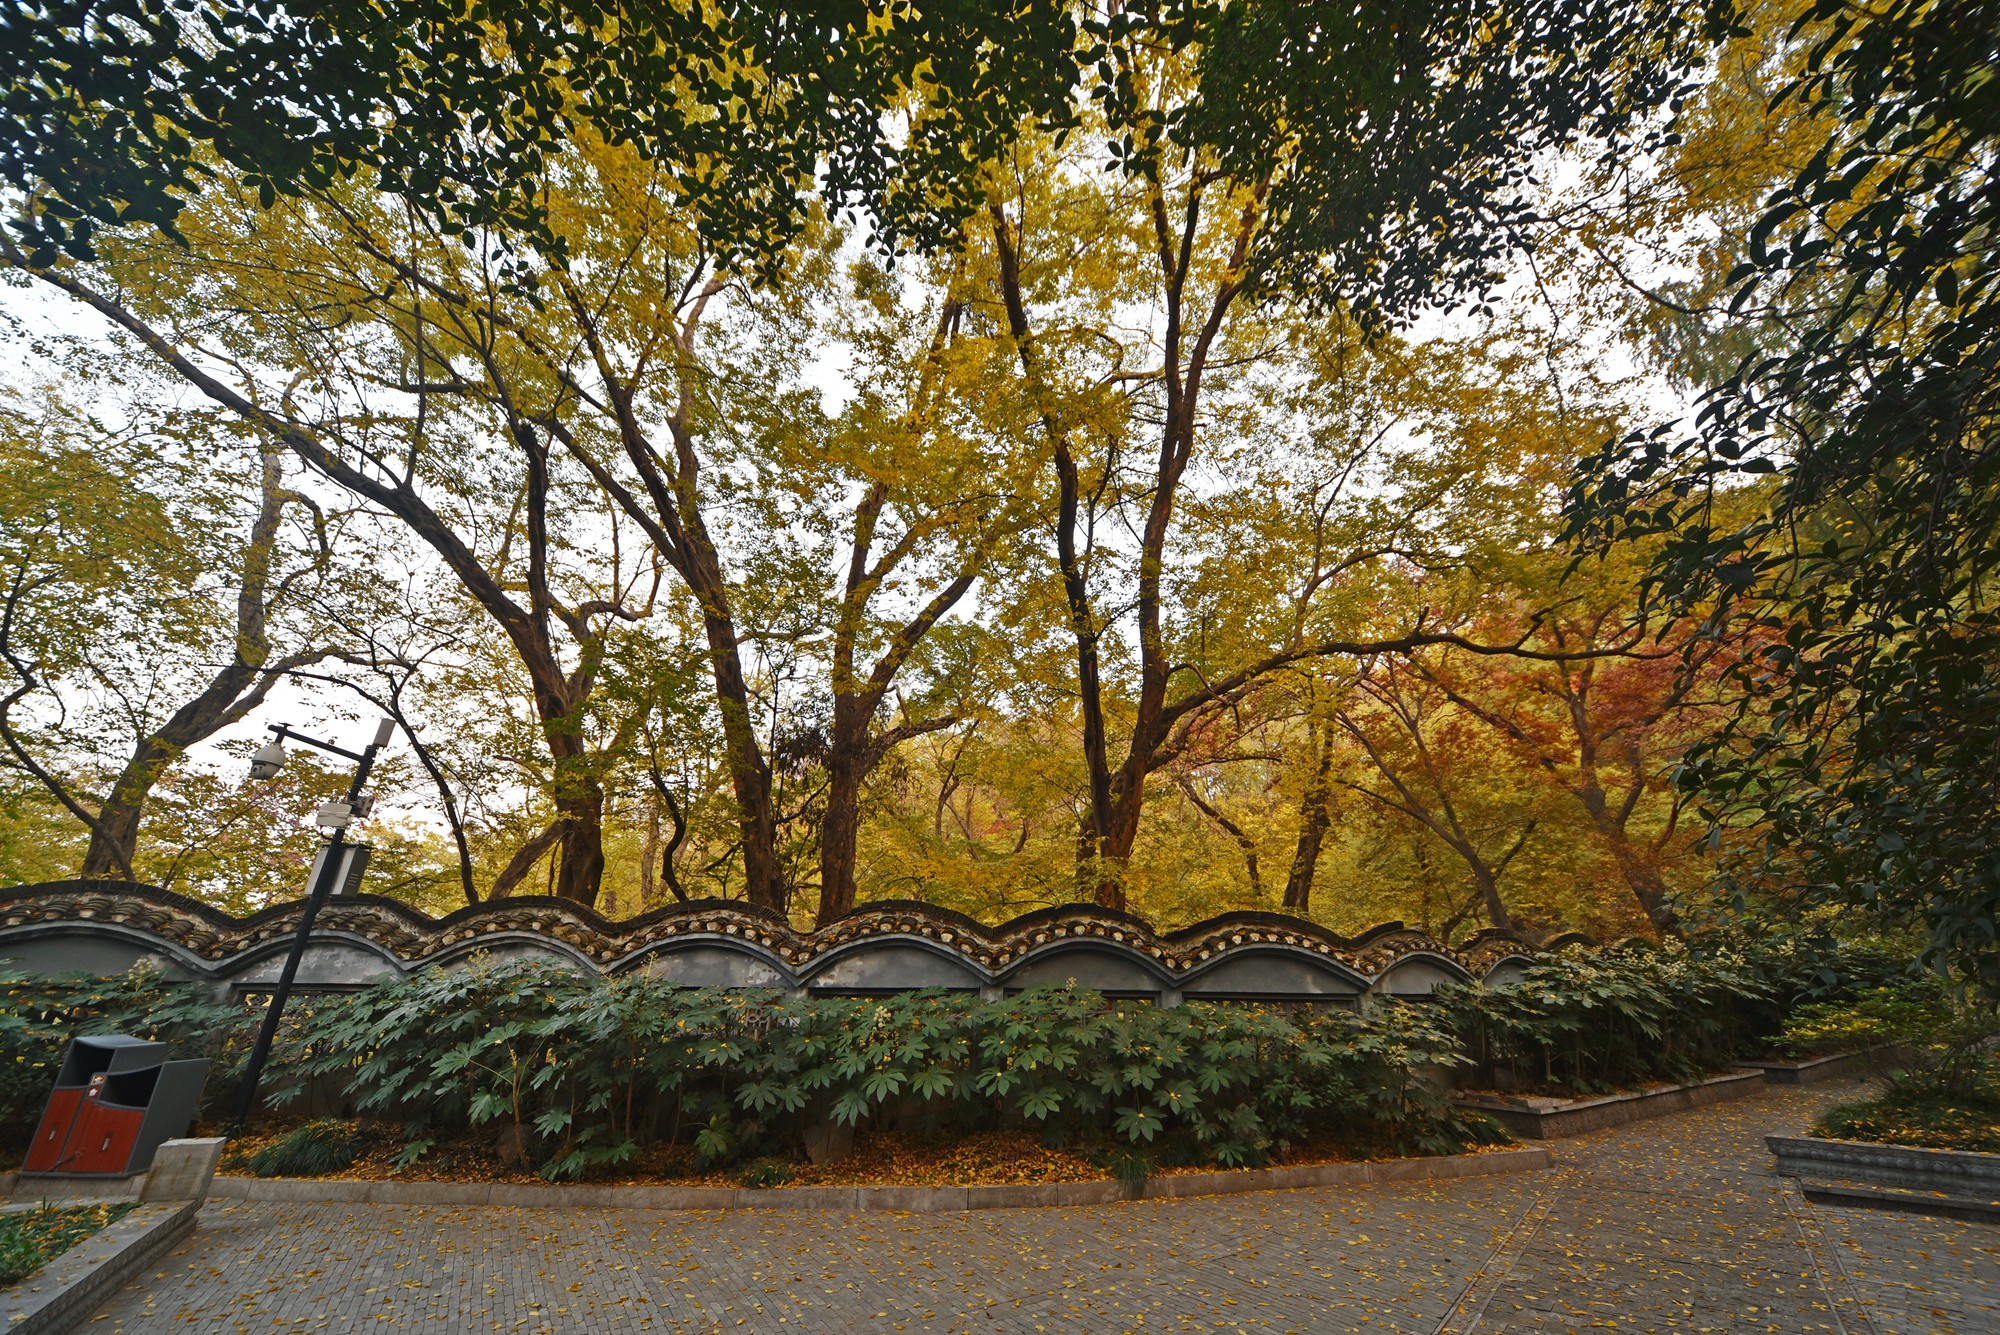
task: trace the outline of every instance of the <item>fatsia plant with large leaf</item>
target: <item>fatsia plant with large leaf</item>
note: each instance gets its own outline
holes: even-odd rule
[[[328,1004],[295,1039],[295,1081],[343,1084],[364,1117],[410,1122],[414,1154],[444,1129],[468,1123],[517,1136],[547,1176],[567,1177],[626,1161],[647,1142],[690,1144],[703,1165],[795,1150],[805,1128],[820,1122],[881,1126],[915,1118],[969,1129],[1023,1121],[1055,1141],[1130,1149],[1171,1161],[1253,1165],[1307,1135],[1335,1134],[1358,1146],[1447,1151],[1472,1134],[1419,1073],[1423,1067],[1458,1062],[1448,1031],[1421,1008],[1390,1007],[1364,1015],[1196,1003],[1170,1009],[1120,1003],[1080,988],[1037,988],[1001,1001],[933,990],[878,997],[795,997],[768,990],[681,986],[639,973],[606,979],[542,961],[475,961],[464,969],[430,971]]]

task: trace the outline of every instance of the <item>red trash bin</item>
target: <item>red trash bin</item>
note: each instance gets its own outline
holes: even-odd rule
[[[62,1156],[69,1133],[75,1122],[85,1092],[79,1088],[64,1088],[59,1085],[53,1093],[24,1163],[24,1169],[30,1173],[55,1171]]]
[[[166,1045],[119,1035],[80,1037],[72,1041],[23,1169],[23,1176],[127,1176],[148,1170],[159,1144],[184,1133],[197,1110],[208,1063],[204,1060],[165,1061]]]

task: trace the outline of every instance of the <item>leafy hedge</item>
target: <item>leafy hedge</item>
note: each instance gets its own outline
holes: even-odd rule
[[[1902,1049],[1903,1065],[1885,1074],[1873,1098],[1827,1110],[1813,1127],[1815,1135],[1944,1149],[2000,1153],[2000,1050],[1994,1043],[2000,1032],[2000,1008],[1983,988],[1950,986],[1940,977],[1924,977],[1862,992],[1847,1002],[1800,1008],[1786,1028],[1786,1042],[1809,1053],[1891,1044]]]
[[[1066,988],[1039,988],[998,1002],[934,990],[872,999],[796,997],[773,991],[681,987],[639,974],[606,979],[547,962],[478,960],[460,971],[429,971],[356,994],[295,1002],[265,1084],[268,1098],[295,1107],[338,1102],[379,1123],[401,1123],[406,1157],[421,1157],[440,1136],[486,1127],[553,1177],[579,1177],[663,1144],[689,1147],[700,1167],[778,1162],[801,1152],[808,1131],[831,1122],[949,1132],[1019,1124],[1117,1163],[1255,1165],[1307,1137],[1330,1136],[1367,1150],[1447,1152],[1482,1133],[1456,1114],[1430,1077],[1440,1068],[1474,1065],[1468,1084],[1583,1094],[1661,1079],[1686,1079],[1843,1023],[1838,1003],[1880,1010],[1875,985],[1908,969],[1892,952],[1815,943],[1737,943],[1545,954],[1510,986],[1441,988],[1433,1005],[1378,1005],[1361,1013],[1196,1002],[1166,1010]],[[64,1043],[73,1033],[126,1032],[167,1040],[182,1054],[210,1056],[209,1109],[219,1111],[232,1092],[258,1013],[212,1001],[203,989],[138,971],[118,979],[0,979],[0,1134],[24,1143],[46,1099]]]
[[[1288,1143],[1318,1132],[1394,1150],[1451,1151],[1475,1134],[1424,1077],[1424,1068],[1459,1063],[1450,1031],[1422,1008],[1389,1008],[1365,1015],[1195,1003],[1169,1009],[1110,1001],[1089,991],[1043,987],[997,1002],[933,990],[876,998],[804,998],[763,990],[679,987],[641,974],[605,978],[524,960],[423,973],[326,1006],[286,1065],[297,1081],[344,1077],[359,1114],[405,1124],[413,1159],[441,1128],[511,1128],[548,1177],[571,1177],[628,1160],[649,1142],[689,1143],[705,1167],[795,1152],[815,1123],[898,1123],[942,1130],[1025,1123],[1049,1139],[1167,1163],[1257,1164]]]
[[[1789,1057],[1809,1058],[1886,1046],[1916,1049],[1949,1044],[1960,1021],[1949,987],[1941,977],[1929,976],[1865,990],[1845,1000],[1822,1002],[1799,1007],[1785,1022],[1780,1045]]]
[[[1908,960],[1885,948],[1787,940],[1778,942],[1672,943],[1600,951],[1574,947],[1537,957],[1516,982],[1502,986],[1454,985],[1436,994],[1475,1068],[1474,1081],[1503,1089],[1558,1094],[1595,1094],[1655,1081],[1682,1081],[1727,1068],[1737,1059],[1779,1048],[1786,1020],[1802,1007],[1838,1002],[1887,977],[1908,974]]]

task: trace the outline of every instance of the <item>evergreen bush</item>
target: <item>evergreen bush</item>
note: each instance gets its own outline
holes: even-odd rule
[[[624,1162],[649,1142],[690,1144],[704,1167],[795,1155],[807,1127],[824,1122],[970,1130],[1017,1123],[1041,1128],[1051,1143],[1131,1147],[1162,1163],[1259,1164],[1278,1148],[1312,1134],[1337,1134],[1382,1150],[1448,1152],[1478,1134],[1424,1078],[1424,1069],[1460,1063],[1451,1033],[1423,1008],[1285,1013],[1249,1005],[1192,1003],[1171,1009],[1114,1001],[1078,988],[1037,988],[1000,1001],[934,990],[872,998],[796,997],[768,990],[683,987],[640,974],[604,978],[539,961],[477,962],[459,971],[431,970],[328,1004],[292,1043],[288,1063],[296,1083],[341,1077],[361,1115],[402,1122],[420,1139],[437,1126],[516,1128],[545,1176],[569,1179]]]
[[[1910,958],[1874,942],[1849,947],[1828,939],[1733,940],[1714,937],[1607,949],[1568,948],[1536,957],[1515,982],[1501,986],[1455,985],[1440,988],[1435,997],[1475,1068],[1474,1080],[1506,1090],[1555,1094],[1595,1094],[1657,1081],[1685,1081],[1726,1069],[1740,1058],[1782,1048],[1786,1023],[1800,1008],[1834,1007],[1892,979],[1909,977]]]

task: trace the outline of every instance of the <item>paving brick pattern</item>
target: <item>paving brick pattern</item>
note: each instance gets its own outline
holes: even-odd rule
[[[106,1307],[93,1333],[370,1331],[759,1333],[917,1331],[1084,1335],[1139,1332],[1378,1332],[1382,1335],[1495,1335],[1499,1332],[1837,1332],[1841,1335],[2000,1335],[2000,1227],[1810,1206],[1770,1171],[1762,1134],[1801,1127],[1815,1108],[1853,1090],[1787,1089],[1554,1144],[1563,1168],[1508,1177],[1141,1202],[1076,1209],[1002,1210],[928,1216],[787,1211],[691,1212],[210,1203],[196,1236]]]

